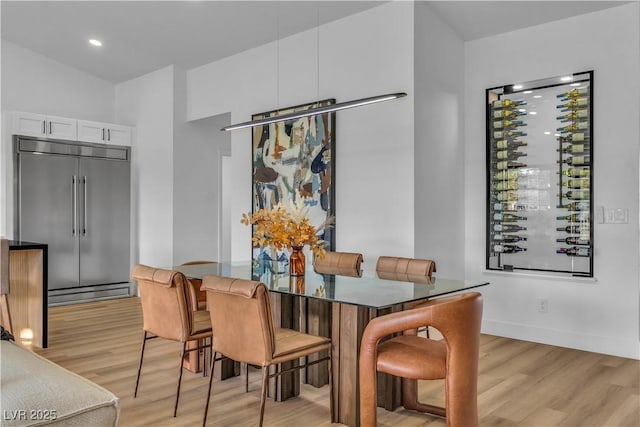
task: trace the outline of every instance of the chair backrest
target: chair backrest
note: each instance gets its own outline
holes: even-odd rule
[[[416,282],[430,282],[424,278],[431,278],[432,273],[436,271],[436,266],[435,261],[424,259],[418,259],[397,257],[379,256],[376,267],[377,276],[383,279]]]
[[[9,280],[9,243],[8,239],[0,239],[0,294],[5,295],[9,294],[10,281]]]
[[[202,281],[201,279],[189,278],[189,281],[192,286],[189,287],[189,296],[193,307],[198,308],[198,302],[206,300],[206,293],[201,289]],[[214,261],[199,260],[186,262],[181,264],[182,266],[186,266],[206,264],[219,264]]]
[[[338,252],[326,252],[324,257],[314,257],[314,270],[318,273],[338,275],[358,277],[362,276],[361,265],[363,261],[363,257],[361,253]]]
[[[231,359],[261,366],[266,366],[266,362],[271,360],[275,350],[275,333],[269,296],[265,285],[261,282],[207,275],[203,279],[203,286],[207,294],[207,300],[210,308],[210,312],[215,351],[219,352]]]
[[[182,273],[175,271],[155,268],[143,265],[136,265],[132,272],[132,279],[137,282],[142,304],[144,330],[162,338],[184,342],[193,330],[193,309],[189,293],[189,285],[187,279]]]

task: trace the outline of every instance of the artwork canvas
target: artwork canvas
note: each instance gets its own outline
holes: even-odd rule
[[[253,127],[252,142],[252,212],[274,206],[281,201],[294,200],[297,192],[309,209],[308,216],[312,224],[317,227],[324,223],[329,217],[335,217],[335,113],[326,113],[317,115]],[[279,271],[287,271],[289,256],[288,251],[276,252],[270,248],[253,248],[252,259],[257,265],[278,260]],[[254,120],[280,115],[335,103],[334,98],[321,101],[253,115]],[[335,226],[325,228],[320,238],[327,242],[326,250],[335,250]]]

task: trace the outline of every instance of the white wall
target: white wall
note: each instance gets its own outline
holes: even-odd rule
[[[230,134],[219,129],[228,123],[229,118],[225,115],[202,119],[190,122],[186,122],[186,74],[183,70],[175,69],[173,157],[174,165],[174,195],[173,264],[177,265],[187,261],[200,260],[220,260],[219,247],[219,238],[221,194],[221,153],[230,151]]]
[[[114,85],[110,83],[4,40],[1,41],[1,108],[3,112],[15,110],[90,120],[109,122],[114,122]],[[13,169],[11,159],[11,137],[8,123],[3,123],[2,136],[2,145],[0,149],[0,176],[2,180],[0,187],[0,235],[13,237]]]
[[[627,5],[466,43],[465,70],[465,151],[466,277],[488,279],[492,284],[483,289],[485,300],[483,331],[487,333],[634,358],[639,358],[639,220],[638,216],[639,174],[639,114],[640,37],[638,3]],[[629,209],[629,223],[623,225],[595,224],[594,281],[552,277],[534,277],[518,274],[485,273],[485,88],[594,69],[594,200],[597,206]],[[549,313],[537,313],[536,298],[549,300]]]
[[[443,277],[459,277],[464,269],[464,208],[464,150],[463,127],[464,89],[464,41],[436,15],[428,4],[419,1],[415,6],[414,76],[415,92],[415,157],[414,161],[415,183],[415,257],[436,260],[437,275]]]
[[[117,122],[136,124],[132,153],[132,230],[133,236],[132,261],[159,267],[168,267],[173,265],[173,197],[174,192],[173,133],[174,113],[173,108],[174,72],[173,65],[132,80],[116,85],[115,101]]]
[[[232,122],[246,121],[255,113],[332,97],[340,101],[390,92],[407,91],[408,98],[336,113],[336,222],[337,250],[361,251],[364,255],[366,269],[373,269],[378,255],[412,256],[414,251],[413,148],[413,4],[408,2],[392,2],[320,27],[319,88],[317,68],[316,31],[312,30],[281,40],[279,77],[277,71],[276,43],[271,43],[189,71],[188,76],[188,118],[195,119],[230,112]],[[234,195],[232,203],[232,260],[249,260],[250,254],[250,229],[239,222],[242,214],[251,210],[251,157],[250,130],[240,130],[231,133]]]

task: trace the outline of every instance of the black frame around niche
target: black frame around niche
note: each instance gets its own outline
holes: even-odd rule
[[[492,178],[491,155],[491,129],[492,111],[490,99],[490,92],[497,90],[503,90],[502,95],[521,93],[533,89],[543,89],[567,85],[567,82],[552,82],[554,78],[540,79],[524,83],[522,88],[514,89],[515,83],[506,85],[492,87],[485,90],[485,150],[485,170],[486,174],[485,193],[486,198],[485,221],[485,257],[487,270],[496,271],[513,272],[517,270],[567,274],[576,277],[584,277],[588,278],[594,276],[594,256],[595,252],[594,231],[595,218],[594,193],[594,175],[593,171],[595,163],[593,130],[594,126],[594,92],[593,88],[594,82],[594,70],[570,74],[573,78],[578,77],[574,82],[580,82],[589,81],[589,88],[588,92],[589,100],[588,108],[589,114],[589,127],[588,131],[590,148],[590,164],[589,187],[590,194],[589,203],[589,217],[590,225],[589,229],[590,251],[588,271],[584,272],[578,272],[570,270],[547,268],[521,267],[514,265],[505,265],[501,263],[501,268],[490,267],[492,236],[491,224],[492,220],[492,191],[491,184]],[[559,153],[560,159],[563,153]],[[560,185],[560,194],[562,190]]]

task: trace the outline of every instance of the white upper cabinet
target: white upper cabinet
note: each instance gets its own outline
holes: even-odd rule
[[[13,132],[11,133],[22,135],[48,137],[59,139],[77,140],[77,121],[73,119],[22,112],[15,112],[13,115]]]
[[[78,140],[88,142],[101,143],[131,146],[131,129],[130,127],[98,122],[79,120],[78,123]]]

